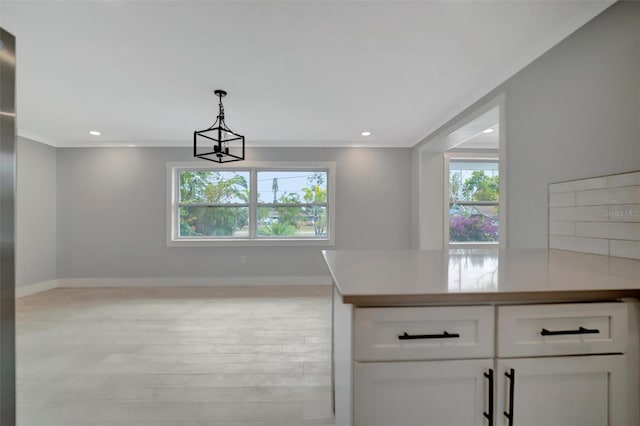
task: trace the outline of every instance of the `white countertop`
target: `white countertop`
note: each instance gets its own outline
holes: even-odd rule
[[[503,301],[568,300],[588,300],[627,297],[640,297],[640,261],[636,260],[557,250],[542,250],[454,249],[449,251],[439,250],[324,250],[323,254],[337,288],[346,303],[363,306],[380,305],[401,305],[439,303],[461,303]]]

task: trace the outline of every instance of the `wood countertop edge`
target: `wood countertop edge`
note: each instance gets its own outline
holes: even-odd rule
[[[370,306],[409,306],[439,304],[467,304],[476,303],[519,302],[523,303],[536,302],[565,302],[588,301],[627,298],[640,298],[640,288],[636,289],[590,290],[529,291],[521,292],[481,293],[418,294],[359,295],[342,295],[343,303],[361,307]]]

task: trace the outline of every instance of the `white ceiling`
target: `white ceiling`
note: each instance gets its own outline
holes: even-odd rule
[[[230,92],[224,103],[230,127],[246,136],[249,146],[349,146],[410,147],[610,5],[612,1],[301,1],[12,1],[0,0],[0,25],[17,36],[18,134],[59,147],[113,145],[190,146],[194,130],[206,128],[215,120],[217,108],[213,90],[220,87]],[[94,138],[87,133],[94,128],[103,134]],[[364,130],[374,133],[369,138],[359,135]]]

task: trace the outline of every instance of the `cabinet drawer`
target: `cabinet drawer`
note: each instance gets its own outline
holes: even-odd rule
[[[415,360],[481,358],[494,356],[494,309],[490,306],[470,306],[466,307],[426,307],[404,308],[356,308],[354,315],[354,359],[359,361]]]
[[[498,307],[498,357],[565,355],[605,353],[624,353],[626,347],[627,307],[626,303],[594,303],[592,304],[574,304],[503,306]]]

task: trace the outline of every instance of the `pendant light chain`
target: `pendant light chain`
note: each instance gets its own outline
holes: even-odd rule
[[[219,115],[218,117],[221,122],[225,121],[224,120],[224,107],[222,101],[222,97],[223,97],[222,93],[220,93],[218,94],[219,98]]]

